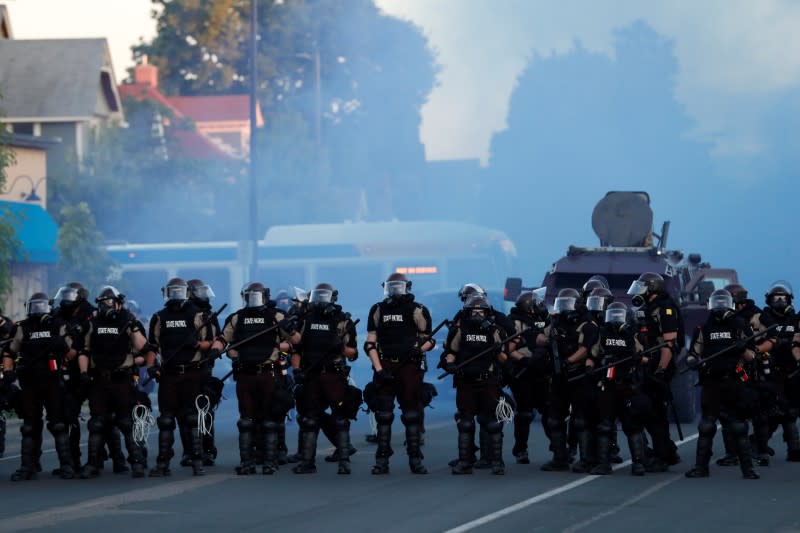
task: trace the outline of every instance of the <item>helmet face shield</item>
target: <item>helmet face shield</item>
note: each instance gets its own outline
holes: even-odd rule
[[[50,303],[48,299],[33,299],[28,301],[27,305],[27,315],[42,315],[47,314],[51,312],[51,308]]]
[[[554,314],[571,312],[576,310],[576,304],[577,298],[570,296],[568,297],[556,297],[554,304]]]
[[[187,286],[185,285],[169,285],[164,288],[164,302],[177,301],[184,301],[188,299]]]
[[[386,281],[383,285],[384,291],[384,295],[387,297],[398,296],[407,294],[407,281]]]
[[[643,281],[639,280],[634,280],[626,293],[631,296],[641,296],[646,294],[649,288],[647,283]]]
[[[242,295],[244,306],[247,308],[255,308],[264,306],[266,304],[263,292],[261,291],[245,291]]]
[[[605,313],[605,322],[609,324],[623,324],[627,322],[627,310],[623,307],[609,307]]]
[[[310,303],[331,303],[333,300],[333,291],[328,289],[313,289],[310,294]]]
[[[77,304],[79,296],[77,288],[65,286],[59,289],[54,299],[54,303],[55,307],[66,309],[72,308]]]
[[[602,296],[589,296],[586,303],[588,311],[592,311],[601,312],[604,310],[606,297]]]
[[[720,291],[715,291],[715,293],[710,296],[708,303],[708,309],[714,311],[720,311],[733,310],[733,298],[729,293],[725,294],[715,294]]]
[[[208,285],[204,285],[206,284],[192,287],[191,292],[194,298],[203,301],[209,301],[215,297],[213,289]]]

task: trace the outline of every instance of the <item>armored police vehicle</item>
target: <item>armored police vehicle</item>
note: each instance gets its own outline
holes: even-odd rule
[[[694,328],[706,320],[708,298],[713,291],[731,283],[739,283],[736,270],[729,268],[713,268],[696,253],[686,255],[681,251],[666,248],[670,222],[663,222],[660,233],[653,232],[653,216],[647,192],[623,192],[611,191],[596,204],[592,216],[592,226],[601,243],[595,247],[569,246],[566,255],[557,260],[545,274],[540,286],[546,288],[548,306],[552,304],[559,290],[566,288],[580,289],[589,278],[596,275],[604,276],[616,300],[631,305],[631,297],[626,293],[632,282],[645,272],[654,272],[662,275],[665,279],[668,292],[679,306],[683,320],[687,345]],[[695,416],[695,391],[693,374],[677,375],[673,382],[673,393],[681,418],[685,420],[693,420]],[[515,301],[520,292],[525,289],[522,278],[507,278],[504,296],[507,301]],[[685,348],[677,359],[679,366],[685,356]]]

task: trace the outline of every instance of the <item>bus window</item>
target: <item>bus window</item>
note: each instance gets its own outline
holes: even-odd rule
[[[127,271],[122,274],[122,278],[119,284],[119,290],[125,294],[128,300],[135,300],[139,305],[142,311],[141,317],[145,324],[151,315],[162,308],[164,303],[161,289],[168,280],[168,274],[166,270],[149,270],[145,271]],[[96,295],[91,295],[91,302]]]
[[[235,310],[240,302],[239,295],[240,287],[230,288],[230,275],[228,269],[214,268],[198,268],[187,270],[179,270],[177,275],[187,281],[191,279],[200,279],[212,288],[216,297],[213,303],[216,309],[224,303],[230,303]]]

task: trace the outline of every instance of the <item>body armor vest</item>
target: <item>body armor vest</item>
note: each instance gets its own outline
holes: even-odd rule
[[[90,339],[91,355],[92,362],[98,369],[113,370],[120,368],[124,363],[132,349],[130,344],[129,331],[133,318],[127,311],[121,310],[113,320],[96,313],[92,320],[92,331]]]
[[[234,343],[245,339],[276,324],[275,309],[266,306],[258,308],[244,308],[237,312],[238,317],[234,335]],[[259,336],[237,348],[239,361],[243,364],[257,364],[265,362],[270,358],[274,350],[280,342],[279,333],[277,329]]]
[[[160,321],[159,339],[155,339],[159,344],[162,357],[170,357],[169,361],[164,362],[168,368],[174,365],[181,365],[190,363],[196,355],[195,343],[197,339],[192,336],[196,333],[195,322],[196,308],[188,303],[177,310],[173,310],[168,307],[163,309],[157,313]]]
[[[378,304],[379,314],[379,322],[376,328],[376,332],[381,355],[386,358],[403,358],[408,356],[410,350],[417,340],[418,336],[418,328],[413,318],[414,312],[420,305],[413,302],[403,302],[396,304],[383,301]]]

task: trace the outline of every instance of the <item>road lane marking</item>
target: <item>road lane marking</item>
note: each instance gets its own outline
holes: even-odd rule
[[[54,526],[67,521],[118,513],[126,511],[117,507],[131,504],[158,500],[175,496],[207,486],[223,482],[238,477],[234,474],[213,474],[160,485],[149,485],[148,487],[74,503],[64,506],[54,507],[41,511],[33,512],[6,519],[0,520],[0,530],[5,532]]]
[[[460,533],[472,530],[531,506],[596,480],[603,478],[604,476],[585,475],[586,476],[564,485],[555,488],[494,512],[451,529],[445,531],[445,533]],[[676,443],[676,445],[680,446],[697,439],[699,434],[695,433]],[[613,467],[614,471],[622,469],[631,464],[630,459]]]
[[[585,521],[573,525],[563,530],[563,533],[574,533],[602,519],[609,517],[626,508],[648,497],[656,492],[680,479],[685,478],[683,473],[674,476],[657,484],[643,492],[627,500],[615,507],[606,511],[597,514]]]

